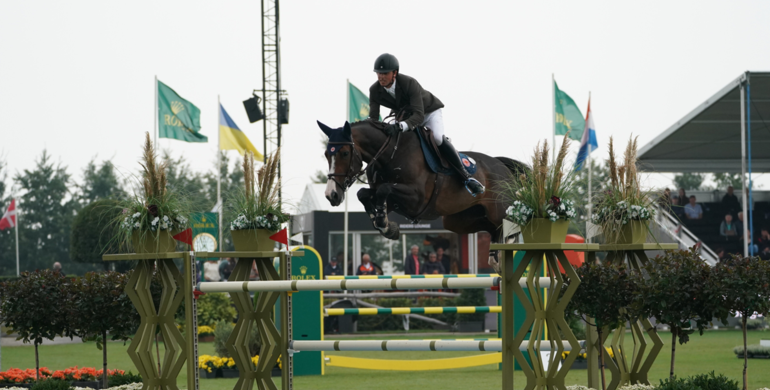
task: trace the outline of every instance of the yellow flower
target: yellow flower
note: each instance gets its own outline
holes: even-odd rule
[[[214,329],[212,327],[206,326],[199,326],[197,332],[198,335],[205,334],[212,334],[214,333]]]

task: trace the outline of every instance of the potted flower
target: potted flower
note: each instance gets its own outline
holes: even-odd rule
[[[206,326],[199,326],[197,331],[198,335],[198,341],[201,342],[213,342],[214,340],[214,330],[212,327]]]
[[[141,183],[142,191],[119,203],[122,212],[115,221],[119,227],[119,237],[122,245],[130,243],[136,253],[153,253],[174,252],[176,245],[173,235],[177,232],[186,229],[188,221],[185,204],[180,196],[167,188],[166,175],[166,164],[157,162],[158,158],[150,139],[149,132],[146,137],[142,159],[140,164],[143,168]]]
[[[219,357],[210,355],[199,355],[199,361],[198,365],[199,369],[199,376],[205,378],[210,379],[222,376],[221,369],[223,365],[223,359]]]
[[[247,153],[244,158],[243,169],[245,186],[232,197],[234,199],[231,212],[234,217],[230,225],[233,241],[236,251],[271,251],[275,243],[268,238],[280,229],[281,224],[288,220],[288,215],[283,213],[278,195],[277,170],[280,159],[280,150],[277,150],[272,156],[268,157],[263,166],[257,170],[254,165],[254,157],[252,153]]]
[[[605,190],[596,195],[593,201],[595,211],[592,217],[592,222],[598,226],[607,243],[616,244],[642,244],[646,242],[650,221],[655,215],[653,204],[655,197],[649,192],[641,189],[637,167],[637,138],[630,139],[624,154],[622,165],[617,164],[615,157],[612,136],[609,145],[609,157],[608,161],[609,175],[609,181]]]
[[[569,147],[569,140],[566,135],[553,165],[549,164],[549,150],[547,141],[537,145],[532,161],[532,170],[527,174],[522,174],[502,183],[503,195],[512,201],[512,205],[506,210],[506,217],[520,226],[524,242],[529,243],[564,243],[570,220],[577,215],[573,200],[575,189],[575,176],[571,170],[563,171],[564,163]]]
[[[229,357],[227,358],[222,358],[223,364],[221,370],[223,378],[235,378],[239,377],[238,367],[237,367],[233,358]]]

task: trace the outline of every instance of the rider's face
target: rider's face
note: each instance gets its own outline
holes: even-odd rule
[[[377,73],[378,77],[378,81],[381,86],[387,88],[391,87],[395,79],[396,73],[396,71],[390,71],[392,72],[382,73]]]

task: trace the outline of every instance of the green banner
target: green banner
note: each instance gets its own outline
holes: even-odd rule
[[[555,113],[555,135],[565,135],[569,130],[569,139],[581,141],[585,125],[585,120],[580,110],[571,97],[559,89],[555,81],[554,82],[555,100],[554,98],[555,105],[554,109]]]
[[[218,213],[204,212],[206,213],[192,213],[190,218],[192,226],[193,242],[193,249],[197,252],[211,252],[220,251],[218,239]],[[201,261],[206,259],[197,259]]]
[[[176,139],[188,142],[193,142],[204,143],[208,141],[207,137],[199,133],[200,129],[200,110],[194,105],[188,101],[182,98],[172,89],[158,80],[157,85],[159,138],[167,138]]]
[[[348,96],[349,100],[348,105],[348,121],[351,123],[364,120],[369,118],[370,106],[368,97],[350,82],[348,82]],[[381,115],[378,120],[382,121]]]

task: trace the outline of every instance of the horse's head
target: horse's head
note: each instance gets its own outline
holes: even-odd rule
[[[342,128],[333,129],[318,121],[319,128],[330,138],[326,149],[325,156],[329,164],[329,172],[327,176],[328,180],[325,195],[333,207],[341,204],[345,196],[345,192],[355,181],[360,174],[363,164],[360,154],[356,151],[352,136],[350,124],[347,121]]]

